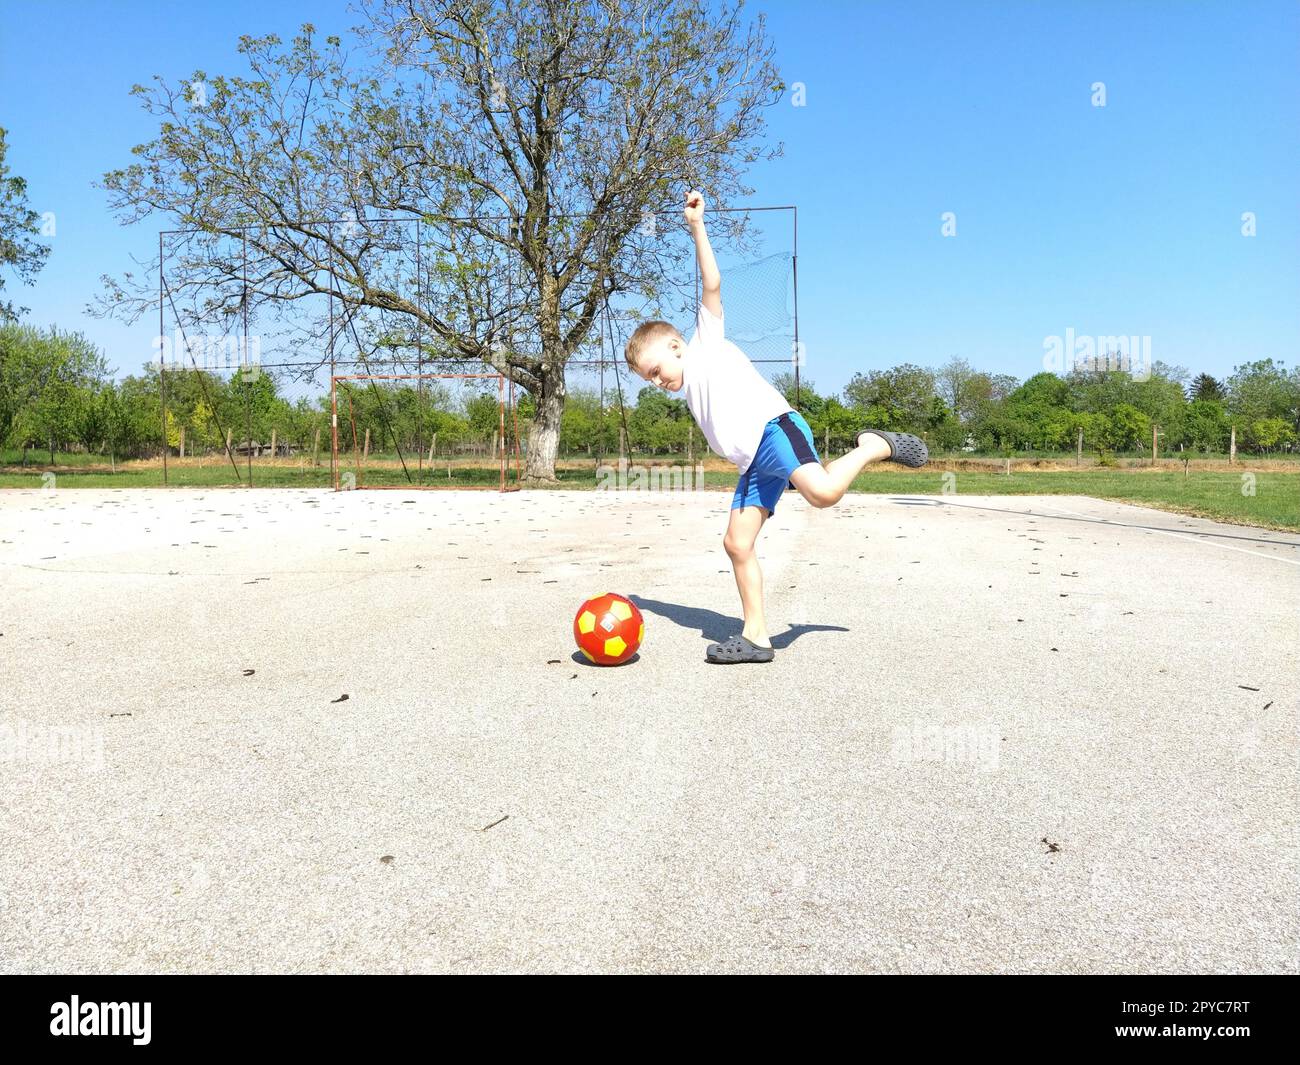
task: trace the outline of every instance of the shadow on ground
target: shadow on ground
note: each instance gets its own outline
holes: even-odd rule
[[[589,660],[585,656],[581,651],[576,651],[571,654],[571,661],[578,665],[599,669],[612,668]],[[618,664],[621,665],[628,665],[633,664],[639,661],[642,656],[637,652],[624,662]]]
[[[740,632],[743,627],[742,619],[707,609],[660,601],[633,595],[629,599],[644,613],[650,613],[666,618],[684,628],[698,630],[702,638],[714,642],[720,642]],[[792,625],[784,632],[770,636],[773,648],[782,649],[788,647],[798,638],[806,633],[823,631],[846,632],[850,630],[838,625]]]

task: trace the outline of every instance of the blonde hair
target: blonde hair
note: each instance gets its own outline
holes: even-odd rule
[[[682,341],[681,333],[670,323],[662,320],[651,320],[643,323],[634,331],[627,343],[625,351],[625,359],[628,365],[634,372],[638,372],[638,363],[645,350],[651,345],[663,339],[674,337]]]

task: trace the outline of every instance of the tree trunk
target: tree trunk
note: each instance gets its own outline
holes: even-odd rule
[[[526,482],[556,483],[555,467],[565,393],[563,365],[556,367],[552,365],[544,372],[541,395],[537,397],[536,411],[528,430],[526,463],[524,478]]]

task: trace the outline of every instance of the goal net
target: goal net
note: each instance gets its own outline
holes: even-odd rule
[[[348,374],[331,377],[331,426],[333,483],[336,491],[363,489],[433,490],[437,489],[518,490],[521,475],[519,436],[514,384],[500,373]]]

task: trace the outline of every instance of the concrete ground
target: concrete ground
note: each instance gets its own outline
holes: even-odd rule
[[[900,972],[1296,972],[1300,925],[1297,848],[1300,538],[1079,497],[853,496],[823,512],[788,493],[759,541],[777,660],[765,666],[708,666],[703,647],[739,629],[739,602],[721,540],[731,493],[454,493],[68,489],[0,492],[0,790],[0,972],[813,971]],[[570,625],[581,600],[610,589],[633,597],[646,617],[646,644],[634,662],[611,670],[575,660]]]

